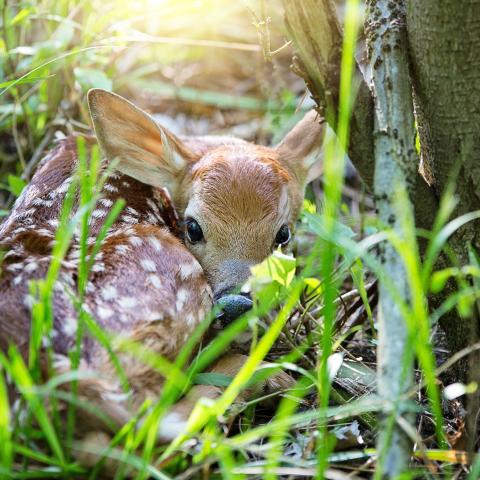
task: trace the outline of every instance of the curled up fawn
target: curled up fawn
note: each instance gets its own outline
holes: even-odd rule
[[[119,334],[172,361],[215,302],[220,301],[226,313],[233,318],[248,309],[250,300],[230,293],[248,278],[251,266],[263,260],[279,245],[289,242],[291,228],[301,208],[306,184],[320,174],[324,125],[314,112],[308,113],[276,148],[270,148],[227,137],[176,137],[131,103],[112,93],[97,89],[88,94],[89,107],[104,166],[115,160],[115,168],[103,186],[102,194],[91,215],[89,235],[95,238],[115,200],[122,197],[127,203],[104,239],[89,278],[83,306],[104,330]],[[69,137],[47,154],[6,220],[0,227],[0,247],[5,253],[0,275],[0,347],[4,352],[12,343],[27,357],[31,314],[28,280],[44,278],[51,260],[51,250],[62,204],[78,163],[75,138]],[[102,345],[86,335],[83,341],[81,369],[95,372],[96,377],[78,381],[78,396],[106,413],[118,429],[130,420],[145,400],[159,398],[165,379],[151,367],[127,355],[119,355],[131,389],[127,399],[123,394],[110,358]],[[78,323],[76,311],[68,291],[76,289],[79,252],[78,239],[75,235],[63,261],[53,297],[54,322],[52,336],[56,373],[67,372],[70,366],[68,353],[74,347]],[[158,440],[169,440],[180,432],[193,406],[193,400],[180,400],[160,423],[158,429]],[[209,368],[215,372],[234,375],[246,361],[243,356],[226,353]],[[168,191],[183,228],[182,234],[177,236],[169,229],[165,211],[166,196],[163,189]],[[85,412],[79,414],[88,433],[105,428]],[[196,386],[196,397],[217,397],[221,389],[211,386]]]

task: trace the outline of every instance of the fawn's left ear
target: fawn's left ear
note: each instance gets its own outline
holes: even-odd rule
[[[167,188],[174,199],[178,194],[180,183],[188,166],[196,160],[196,156],[176,137],[166,129],[157,125],[149,115],[120,96],[101,89],[93,89],[88,92],[88,101],[90,113],[99,145],[104,156],[110,161],[118,159],[117,169],[121,172],[149,185]]]
[[[305,185],[322,174],[323,164],[322,148],[325,132],[325,121],[313,109],[304,116],[304,117],[285,137],[280,144],[276,147],[279,157],[279,161],[284,165]]]

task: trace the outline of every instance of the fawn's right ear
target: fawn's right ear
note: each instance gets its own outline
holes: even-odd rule
[[[174,199],[179,193],[180,183],[188,166],[196,160],[196,156],[176,137],[172,133],[156,124],[154,120],[146,113],[125,99],[113,93],[100,89],[91,89],[88,93],[88,101],[90,113],[99,145],[104,156],[111,161],[115,159],[118,161],[117,169],[123,173],[147,184],[158,187],[166,187]]]

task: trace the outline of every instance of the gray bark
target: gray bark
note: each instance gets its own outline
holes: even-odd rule
[[[417,117],[421,139],[421,152],[425,170],[438,197],[444,193],[449,182],[454,182],[459,201],[454,216],[480,209],[480,7],[480,0],[446,0],[439,3],[438,0],[408,0],[407,20],[413,83],[415,93]],[[453,312],[441,318],[440,322],[454,351],[473,343],[479,338],[479,320],[477,311],[472,318],[461,318]],[[468,255],[467,245],[471,243],[480,252],[480,222],[472,222],[459,230],[450,240],[449,244],[461,264],[467,263]],[[470,356],[470,374],[473,380],[479,381],[480,355]],[[478,409],[478,397],[468,397],[473,401],[470,406],[471,414],[469,418],[474,419]],[[470,422],[470,439],[474,438],[474,423]]]
[[[405,13],[401,0],[368,0],[367,7],[366,31],[370,59],[375,107],[374,141],[376,162],[374,188],[379,217],[383,224],[388,225],[401,237],[403,229],[394,197],[400,189],[407,193],[406,198],[410,198],[415,188],[410,179],[415,179],[418,163],[415,143],[414,117],[407,57],[405,26]],[[378,394],[387,401],[396,401],[413,386],[413,370],[412,359],[404,360],[408,339],[408,328],[399,306],[386,285],[379,279],[379,343],[377,351],[378,365]],[[394,478],[407,470],[411,453],[411,442],[403,430],[395,423],[391,436],[387,426],[389,419],[383,418],[376,446],[383,464],[383,478]],[[389,242],[381,245],[380,261],[395,283],[402,298],[406,300],[410,297],[407,276],[404,264],[399,254]]]

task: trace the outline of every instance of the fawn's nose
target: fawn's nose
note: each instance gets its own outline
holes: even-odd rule
[[[229,294],[227,293],[216,299],[216,305],[220,306],[220,311],[217,317],[225,326],[230,323],[252,308],[253,302],[248,294]]]

